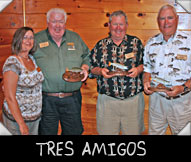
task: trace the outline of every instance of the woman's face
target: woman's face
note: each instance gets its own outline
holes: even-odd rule
[[[34,36],[33,32],[29,30],[29,31],[26,32],[23,38],[22,45],[22,50],[20,51],[24,52],[28,52],[33,48],[34,44]]]

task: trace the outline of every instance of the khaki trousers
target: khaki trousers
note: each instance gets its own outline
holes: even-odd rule
[[[178,134],[191,119],[191,92],[187,94],[176,99],[168,100],[165,98],[156,93],[154,93],[150,96],[149,101],[149,134],[152,135],[164,135],[166,131],[168,124],[170,127],[173,135],[174,134]]]
[[[121,130],[123,135],[137,135],[141,134],[142,131],[144,131],[144,105],[145,107],[144,101],[144,97],[142,93],[137,94],[139,95],[122,100],[111,97],[104,94],[100,94],[98,95],[97,106],[96,119],[97,117],[97,130],[100,135],[116,135],[120,133]]]

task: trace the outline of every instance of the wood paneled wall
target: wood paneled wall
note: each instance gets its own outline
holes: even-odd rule
[[[127,13],[128,19],[129,24],[127,33],[138,36],[142,41],[144,45],[148,39],[155,34],[159,33],[156,19],[159,8],[163,5],[168,3],[175,6],[180,16],[179,24],[178,28],[187,32],[191,32],[191,15],[185,12],[179,4],[175,4],[175,0],[25,0],[25,3],[23,7],[23,0],[13,0],[13,2],[4,10],[0,13],[0,70],[2,68],[3,63],[7,57],[11,54],[11,43],[13,35],[16,29],[24,25],[24,12],[25,14],[26,26],[30,26],[37,32],[41,30],[46,28],[46,13],[50,8],[57,7],[63,8],[66,10],[68,17],[67,24],[67,28],[72,30],[80,34],[83,39],[91,50],[98,40],[102,39],[108,35],[108,20],[109,16],[113,11],[118,10],[122,10]],[[83,109],[82,114],[83,122],[88,123],[85,128],[86,130],[86,134],[95,131],[95,108],[97,96],[96,89],[96,80],[88,79],[86,83],[82,86],[83,100]],[[0,71],[0,78],[2,75]],[[146,102],[147,107],[148,102]],[[25,12],[22,10],[25,9]]]
[[[0,13],[0,67],[1,67],[6,57],[11,54],[10,44],[11,44],[13,34],[16,29],[24,25],[23,10],[24,7],[26,15],[25,17],[26,21],[26,25],[34,28],[35,32],[39,31],[46,28],[46,13],[50,8],[55,7],[60,7],[65,9],[68,15],[67,28],[79,33],[86,43],[91,50],[97,41],[107,36],[108,32],[108,18],[111,13],[116,10],[122,10],[126,12],[128,17],[129,24],[128,31],[129,34],[138,36],[142,41],[145,44],[149,37],[153,36],[154,34],[158,33],[158,28],[156,20],[157,12],[161,6],[168,3],[172,5],[175,4],[175,0],[55,0],[57,1],[49,0],[25,0],[25,3],[23,7],[23,0],[13,0],[13,2],[4,10]],[[176,8],[179,13],[180,17],[179,29],[189,31],[191,30],[191,16],[184,11],[179,5],[175,5]]]

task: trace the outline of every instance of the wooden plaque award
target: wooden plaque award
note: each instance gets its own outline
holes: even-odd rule
[[[111,75],[114,77],[115,76],[125,76],[129,74],[130,74],[130,72],[122,70],[117,68],[115,71],[111,71],[106,74]]]
[[[80,74],[82,70],[83,69],[77,68],[73,68],[70,70],[66,69],[66,70],[62,77],[64,78],[62,79],[68,82],[77,82],[81,81],[84,77],[84,74]]]
[[[171,89],[165,86],[161,83],[159,84],[155,87],[149,87],[149,90],[156,92],[164,92],[171,91]]]

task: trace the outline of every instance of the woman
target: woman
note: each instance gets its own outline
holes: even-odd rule
[[[34,135],[38,134],[38,128],[41,114],[42,104],[42,81],[45,79],[40,69],[37,65],[32,55],[36,51],[36,47],[34,39],[34,33],[32,28],[26,27],[22,27],[17,30],[14,35],[12,43],[12,51],[13,55],[7,58],[4,64],[3,69],[3,77],[4,97],[5,95],[3,110],[3,120],[4,124],[11,133],[15,135]]]

